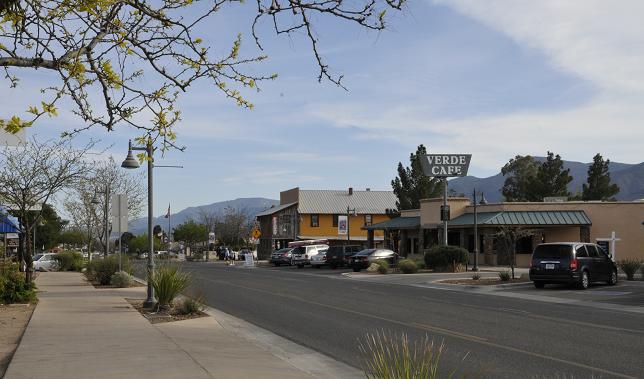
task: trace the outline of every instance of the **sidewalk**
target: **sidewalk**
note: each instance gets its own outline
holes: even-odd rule
[[[124,297],[145,299],[145,286],[123,289],[96,289],[85,281],[81,273],[41,273],[37,280],[40,300],[19,346],[6,373],[6,379],[29,378],[259,378],[308,378],[312,377],[249,341],[238,337],[223,327],[212,316],[189,320],[152,325],[126,302]]]

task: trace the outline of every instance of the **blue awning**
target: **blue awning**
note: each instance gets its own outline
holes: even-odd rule
[[[17,218],[1,213],[0,214],[0,233],[19,233],[19,229],[18,225],[19,225]]]

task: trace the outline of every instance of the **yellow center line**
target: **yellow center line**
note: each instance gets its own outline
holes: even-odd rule
[[[406,327],[429,331],[484,345],[531,356],[564,364],[621,378],[628,379],[637,379],[639,378],[592,366],[546,355],[518,348],[491,342],[484,338],[466,334],[451,330],[425,324],[413,323],[411,324],[396,320],[332,305],[321,303],[293,295],[287,295],[265,290],[232,283],[221,280],[213,280],[205,278],[205,280],[267,294],[297,300],[306,303],[344,312],[358,315],[369,318],[383,321]]]

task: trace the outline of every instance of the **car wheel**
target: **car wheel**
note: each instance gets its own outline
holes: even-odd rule
[[[618,278],[617,271],[615,270],[613,270],[610,275],[608,282],[608,284],[612,286],[617,284]]]
[[[279,267],[280,265],[280,263],[274,263],[275,267]]]
[[[318,269],[322,266],[318,265],[313,266],[317,269]]]
[[[534,286],[539,289],[544,288],[545,284],[543,281],[534,281]]]
[[[580,289],[584,290],[588,288],[590,283],[590,280],[589,275],[587,271],[582,271],[581,275],[577,284],[577,288]]]
[[[355,268],[354,266],[353,271],[355,272],[359,272],[362,270],[359,268]]]
[[[337,265],[333,264],[329,266],[332,268],[330,269],[336,269],[337,267]]]
[[[304,265],[303,264],[299,264],[297,265],[298,269],[300,269],[304,268]]]

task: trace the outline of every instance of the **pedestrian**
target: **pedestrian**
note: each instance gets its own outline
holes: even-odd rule
[[[224,255],[224,259],[229,266],[230,264],[229,260],[230,258],[230,254],[228,249],[226,248],[225,247]]]

